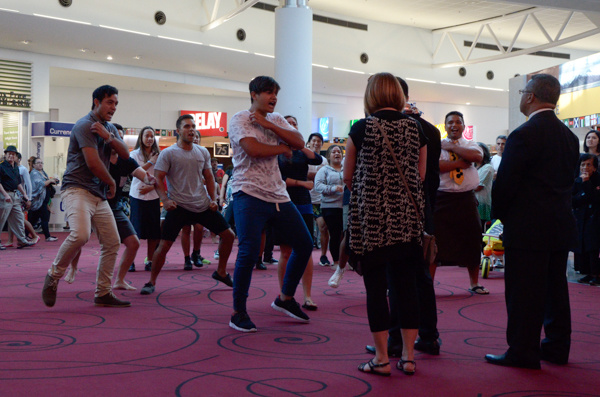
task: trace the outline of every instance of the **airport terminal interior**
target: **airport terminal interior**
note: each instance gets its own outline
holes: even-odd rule
[[[5,227],[0,234],[0,358],[0,396],[104,396],[114,394],[138,396],[392,396],[539,397],[599,397],[600,283],[580,282],[583,275],[570,254],[567,266],[572,328],[569,363],[563,366],[542,361],[542,371],[489,364],[483,356],[505,352],[507,319],[503,255],[491,244],[482,253],[479,281],[490,293],[482,294],[469,285],[466,268],[440,265],[433,281],[437,305],[438,355],[415,350],[416,376],[395,368],[399,357],[391,357],[392,377],[380,377],[357,371],[357,365],[374,357],[364,347],[372,344],[364,279],[350,268],[333,288],[333,252],[318,246],[321,232],[315,217],[311,300],[303,299],[303,281],[294,295],[310,314],[310,323],[302,324],[273,310],[271,302],[280,291],[277,262],[253,270],[247,306],[258,332],[240,333],[228,325],[232,312],[232,289],[218,278],[219,240],[207,230],[199,232],[200,256],[207,261],[184,271],[189,259],[178,238],[169,252],[152,296],[140,294],[151,273],[145,270],[151,240],[140,236],[134,271],[127,272],[124,281],[138,290],[114,290],[115,297],[132,302],[129,308],[94,307],[97,270],[103,246],[94,232],[81,252],[74,282],[59,281],[56,305],[48,308],[40,298],[45,276],[70,233],[61,183],[65,175],[74,126],[95,105],[91,94],[103,84],[118,88],[118,105],[110,122],[120,124],[128,151],[136,150],[148,125],[160,152],[177,144],[182,133],[176,120],[190,114],[204,153],[217,160],[214,176],[218,187],[225,191],[224,172],[236,165],[233,116],[251,107],[249,85],[256,76],[272,76],[280,86],[274,112],[293,117],[306,144],[315,132],[323,138],[319,153],[324,156],[340,145],[343,157],[352,127],[366,116],[364,95],[370,78],[384,72],[402,78],[408,85],[407,107],[438,129],[442,139],[448,138],[446,114],[455,111],[462,113],[463,140],[479,143],[494,157],[501,157],[506,136],[529,119],[522,112],[522,96],[534,74],[550,74],[560,82],[560,96],[553,113],[579,140],[579,152],[589,152],[588,135],[596,133],[597,156],[600,151],[600,0],[179,0],[170,2],[155,0],[0,0],[0,137],[6,162],[17,151],[24,166],[36,157],[55,186],[47,221],[51,239],[34,225],[39,241],[25,246]],[[239,249],[236,239],[225,269],[233,276]],[[272,257],[279,260],[283,254],[276,244]],[[126,245],[120,246],[115,275]]]

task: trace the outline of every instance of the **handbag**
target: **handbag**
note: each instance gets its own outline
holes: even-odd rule
[[[397,159],[387,135],[375,118],[371,117],[371,119],[375,124],[382,135],[391,153],[393,160],[400,175],[405,188],[412,203],[415,209],[418,221],[421,222],[420,212],[412,193],[407,183],[403,172]],[[427,233],[423,230],[422,237],[423,256],[427,263],[432,264],[435,260],[438,251],[435,236]]]

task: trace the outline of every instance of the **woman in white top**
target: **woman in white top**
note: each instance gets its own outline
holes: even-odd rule
[[[154,186],[145,184],[136,178],[133,178],[130,190],[131,222],[135,229],[139,239],[144,239],[148,240],[147,249],[147,257],[144,263],[146,272],[151,269],[151,259],[156,248],[160,240],[160,200]],[[152,175],[154,174],[154,166],[159,154],[159,149],[155,137],[155,131],[152,127],[148,126],[141,129],[135,148],[130,154],[146,172]],[[129,271],[135,271],[135,267],[132,263]]]

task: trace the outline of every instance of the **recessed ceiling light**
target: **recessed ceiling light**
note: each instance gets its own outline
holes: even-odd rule
[[[40,14],[35,14],[35,13],[32,15],[39,17],[58,20],[75,23],[87,25],[91,25],[91,23],[68,19],[55,17],[51,16],[44,15]]]
[[[31,41],[29,40],[23,40],[19,42],[23,44],[24,44],[26,45],[31,43]]]
[[[141,56],[137,55],[137,56],[132,57],[137,60],[141,59]]]
[[[113,57],[110,55],[108,55],[107,58],[107,60],[113,60]]]
[[[470,103],[466,103],[466,105],[470,105]]]
[[[86,48],[82,48],[77,51],[79,51],[84,53],[89,51],[90,50]]]

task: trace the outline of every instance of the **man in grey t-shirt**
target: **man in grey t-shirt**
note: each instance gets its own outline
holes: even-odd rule
[[[94,90],[92,111],[77,122],[71,133],[67,159],[67,167],[64,174],[61,197],[70,227],[70,234],[62,244],[56,257],[46,276],[42,293],[43,302],[50,307],[54,306],[56,299],[58,282],[63,276],[67,268],[82,247],[89,240],[92,223],[100,242],[101,248],[97,274],[97,283],[94,302],[98,306],[121,307],[130,306],[130,303],[116,298],[111,289],[112,276],[120,244],[118,232],[112,211],[107,201],[115,195],[116,185],[108,170],[111,150],[115,150],[122,159],[129,159],[129,150],[110,121],[115,113],[118,102],[118,90],[114,87],[106,85]]]
[[[161,241],[152,258],[151,280],[140,290],[142,295],[152,294],[155,289],[156,280],[164,264],[167,254],[183,226],[200,224],[206,227],[212,232],[220,236],[218,269],[212,274],[212,278],[232,287],[232,279],[226,271],[227,261],[230,255],[235,235],[221,214],[217,211],[218,207],[216,202],[215,183],[211,166],[210,155],[206,148],[193,144],[195,133],[195,125],[192,115],[181,115],[177,121],[176,125],[179,136],[177,143],[161,152],[154,169],[157,182],[156,190],[163,204],[163,208],[168,211],[162,227]],[[164,189],[165,176],[167,180],[168,196]],[[206,180],[206,190],[203,184],[202,177]]]

